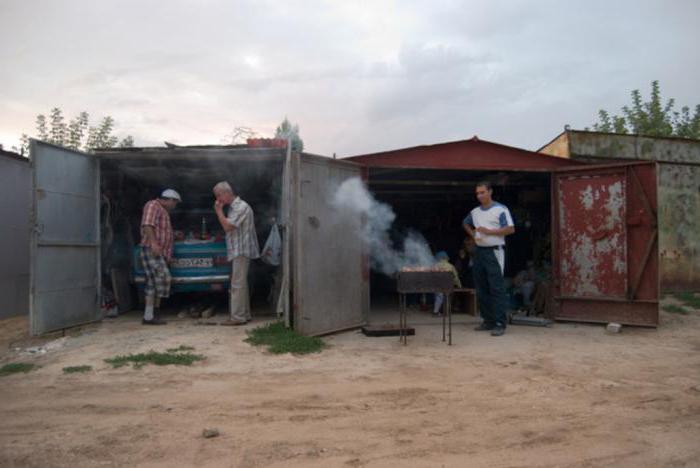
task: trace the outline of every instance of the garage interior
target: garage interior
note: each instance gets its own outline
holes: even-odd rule
[[[142,296],[130,282],[134,264],[133,250],[140,240],[140,225],[143,207],[146,202],[159,196],[164,188],[173,188],[179,192],[183,200],[171,214],[171,220],[174,231],[179,232],[187,239],[201,239],[203,227],[212,239],[223,239],[223,232],[213,210],[214,199],[212,188],[218,181],[227,180],[239,196],[253,207],[258,238],[261,249],[272,227],[279,219],[285,150],[267,149],[217,149],[188,147],[181,149],[156,149],[140,148],[106,152],[100,155],[101,183],[102,287],[118,297],[119,312],[133,311],[133,315],[140,313]],[[279,268],[257,261],[251,263],[250,277],[251,305],[255,315],[269,315],[273,313],[273,291]],[[179,311],[214,305],[220,314],[226,309],[229,294],[224,290],[173,294],[162,306],[166,319]]]
[[[486,180],[492,183],[494,200],[507,206],[512,214],[516,229],[515,233],[507,238],[505,272],[506,282],[512,296],[511,303],[512,307],[524,306],[522,298],[518,297],[512,286],[513,277],[519,272],[527,269],[528,261],[533,261],[539,282],[546,282],[550,274],[551,256],[551,211],[550,194],[551,178],[548,172],[447,170],[436,169],[369,168],[369,189],[378,201],[390,205],[397,216],[390,234],[395,248],[400,248],[403,240],[409,231],[417,231],[425,238],[433,254],[442,250],[448,253],[451,263],[461,270],[461,265],[468,265],[468,257],[464,260],[459,259],[459,253],[467,236],[462,227],[462,222],[471,209],[479,205],[474,194],[477,182]],[[372,270],[370,275],[371,311],[381,310],[396,304],[397,299],[395,279]],[[432,298],[414,298],[414,307],[432,311]],[[474,288],[468,266],[461,275],[464,288]],[[455,305],[455,312],[462,310],[458,301]],[[544,310],[533,310],[536,315]]]

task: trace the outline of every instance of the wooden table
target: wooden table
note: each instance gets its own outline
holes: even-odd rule
[[[464,312],[474,316],[478,316],[478,310],[476,297],[476,293],[475,289],[471,288],[457,288],[452,291],[456,298],[460,295],[464,295],[465,303]]]

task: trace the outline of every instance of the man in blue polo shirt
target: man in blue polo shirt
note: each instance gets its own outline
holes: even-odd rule
[[[474,239],[476,246],[473,262],[473,273],[478,305],[483,321],[475,330],[479,331],[491,330],[491,336],[500,336],[505,333],[508,303],[503,276],[505,260],[505,236],[513,234],[515,230],[513,221],[508,208],[492,199],[492,188],[490,182],[483,181],[476,184],[476,196],[481,205],[472,210],[463,222],[463,226],[468,235]]]

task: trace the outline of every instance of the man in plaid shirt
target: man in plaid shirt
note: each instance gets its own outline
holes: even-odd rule
[[[164,325],[166,322],[159,319],[156,315],[162,298],[167,298],[170,293],[171,277],[168,265],[172,258],[173,248],[173,230],[171,225],[169,212],[173,211],[182,198],[175,190],[165,189],[159,198],[151,200],[144,205],[141,227],[141,259],[146,276],[145,299],[145,309],[142,324],[147,325]]]
[[[247,277],[249,268],[250,259],[259,258],[259,246],[255,227],[253,211],[249,205],[234,193],[230,185],[226,182],[220,182],[214,187],[213,191],[216,198],[214,209],[218,219],[226,234],[228,260],[232,262],[232,269],[230,291],[230,316],[229,325],[243,325],[251,321],[250,302]],[[226,216],[223,211],[225,205],[231,205]]]

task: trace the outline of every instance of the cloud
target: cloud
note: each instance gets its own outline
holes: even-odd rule
[[[285,115],[300,125],[306,148],[315,153],[349,155],[480,135],[484,138],[534,150],[561,130],[566,123],[579,127],[592,124],[600,107],[618,111],[635,87],[646,91],[652,79],[660,79],[664,96],[676,97],[679,104],[698,104],[696,83],[700,77],[700,64],[693,58],[700,35],[693,19],[700,16],[699,2],[677,1],[672,8],[660,1],[579,2],[531,1],[407,1],[347,2],[197,1],[175,0],[167,2],[67,0],[63,2],[6,0],[0,4],[4,26],[0,31],[0,134],[18,136],[33,129],[35,115],[59,105],[68,116],[86,110],[96,117],[108,114],[116,118],[118,131],[133,134],[138,142],[217,143],[236,126],[247,126],[269,135]]]

